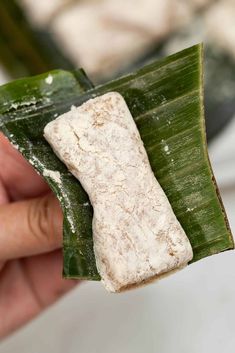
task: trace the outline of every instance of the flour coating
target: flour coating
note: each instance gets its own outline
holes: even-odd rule
[[[88,194],[94,210],[93,227],[94,249],[98,271],[107,290],[114,292],[123,290],[150,280],[184,266],[191,260],[193,255],[190,243],[185,233],[177,219],[165,194],[152,172],[148,157],[133,118],[122,96],[114,91],[86,102],[79,107],[74,107],[69,111],[48,124],[44,131],[45,137],[52,147],[57,155],[66,165],[70,171],[80,182]]]

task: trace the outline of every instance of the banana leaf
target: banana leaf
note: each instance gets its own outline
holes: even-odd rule
[[[234,248],[234,245],[228,222],[208,159],[204,122],[203,95],[202,45],[196,45],[166,58],[148,65],[134,73],[94,88],[81,69],[76,72],[62,71],[55,71],[31,78],[19,80],[0,87],[0,127],[7,137],[45,178],[60,201],[64,212],[64,276],[68,278],[99,279],[94,258],[91,225],[93,212],[87,196],[80,184],[57,158],[43,137],[43,130],[46,124],[74,105],[78,106],[88,99],[112,91],[118,91],[125,99],[136,123],[143,141],[154,173],[169,199],[175,213],[192,244],[194,256],[192,263],[210,255]],[[60,171],[62,183],[61,189],[46,171]]]

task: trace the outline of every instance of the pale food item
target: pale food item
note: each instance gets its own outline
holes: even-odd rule
[[[45,26],[48,26],[52,20],[60,11],[60,10],[63,11],[64,7],[70,2],[72,1],[68,0],[42,0],[38,1],[32,0],[18,0],[19,5],[23,8],[32,24],[35,26],[43,27],[45,30]]]
[[[137,128],[123,97],[119,93],[111,92],[90,100],[78,107],[72,107],[71,111],[67,112],[48,124],[44,131],[45,137],[57,155],[66,165],[71,172],[80,182],[88,194],[94,210],[93,225],[94,250],[98,269],[103,283],[109,291],[115,292],[139,285],[169,272],[183,267],[191,260],[193,255],[190,243],[185,233],[177,219],[166,196],[153,173],[142,141]]]
[[[83,67],[88,74],[93,80],[102,77],[109,77],[118,72],[140,57],[147,50],[152,50],[154,43],[158,43],[170,30],[172,17],[171,12],[172,4],[171,0],[133,0],[101,0],[97,1],[82,1],[77,3],[61,12],[50,24],[51,32],[56,40],[65,50],[68,55],[75,65]]]
[[[235,40],[235,23],[234,18],[235,8],[235,4],[234,0],[227,0],[222,2],[216,2],[207,12],[205,16],[205,27],[207,31],[207,36],[211,41],[214,46],[218,46],[235,57],[235,48],[234,44]]]

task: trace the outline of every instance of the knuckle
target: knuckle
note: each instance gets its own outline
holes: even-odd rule
[[[46,196],[32,200],[29,207],[27,220],[30,233],[41,242],[45,242],[49,245],[53,245],[55,241],[55,229],[53,229],[52,213],[51,206],[51,195],[46,195]]]

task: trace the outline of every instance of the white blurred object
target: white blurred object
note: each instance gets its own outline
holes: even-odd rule
[[[120,26],[126,27],[130,29],[135,29],[140,31],[146,33],[155,38],[161,37],[163,35],[169,30],[170,22],[172,18],[171,13],[171,7],[173,6],[172,1],[166,0],[162,0],[158,1],[154,0],[118,0],[120,1],[112,0],[103,0],[104,18],[109,18],[111,22],[115,25],[116,22]]]
[[[1,85],[9,81],[10,79],[10,78],[3,67],[1,65],[0,67],[0,85]]]
[[[235,0],[218,1],[212,0],[119,0],[49,0],[36,1],[32,0],[20,0],[20,3],[26,11],[32,23],[43,28],[47,28],[54,36],[55,41],[64,49],[65,53],[77,67],[83,67],[91,78],[107,78],[121,71],[154,47],[171,32],[193,23],[195,13],[200,12],[198,18],[201,24],[198,30],[204,33],[203,36],[197,35],[198,31],[194,31],[195,38],[204,39],[212,39],[223,48],[235,54],[235,23],[234,19],[235,7]]]
[[[208,10],[205,17],[205,24],[207,28],[208,33],[207,35],[214,41],[216,45],[230,52],[235,58],[235,2],[234,0],[225,0],[217,3]]]
[[[128,66],[140,57],[147,51],[150,50],[173,30],[189,23],[192,18],[196,0],[192,3],[185,0],[94,0],[78,1],[64,0],[40,1],[36,2],[33,0],[20,0],[28,15],[30,20],[35,24],[43,27],[47,26],[48,30],[51,31],[55,39],[74,63],[77,66],[82,66],[92,78],[97,77],[108,77]]]
[[[27,14],[29,19],[35,24],[41,26],[47,25],[54,13],[57,12],[60,7],[68,2],[68,0],[41,0],[37,1],[33,0],[18,0],[20,5],[24,8]]]
[[[98,76],[108,76],[128,65],[134,60],[138,58],[152,43],[158,40],[168,33],[171,23],[171,12],[172,4],[170,0],[138,0],[139,6],[134,6],[137,1],[129,0],[119,0],[118,2],[111,0],[81,2],[61,13],[53,22],[51,27],[54,35],[70,56],[76,65],[82,66],[91,77]]]
[[[189,3],[190,1],[190,5],[196,9],[198,9],[202,8],[206,6],[208,6],[216,0],[193,0],[187,1],[189,0],[183,0]]]
[[[176,29],[177,29],[181,28],[190,23],[193,18],[194,12],[193,14],[193,10],[192,3],[187,0],[176,0],[172,2],[174,3],[172,10],[173,16],[172,14],[171,29],[172,31]]]

